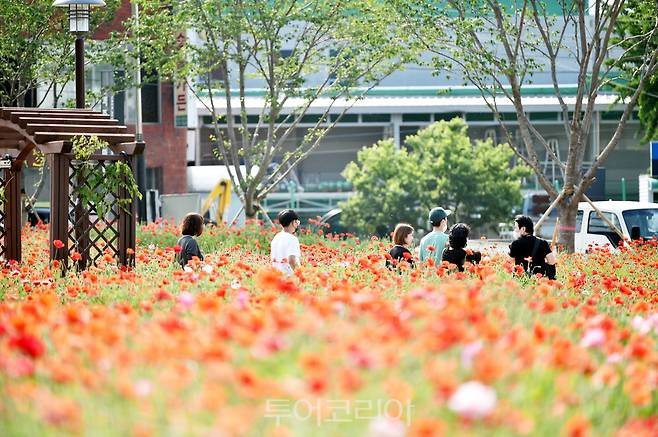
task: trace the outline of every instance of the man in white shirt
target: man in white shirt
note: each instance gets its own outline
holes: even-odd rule
[[[277,217],[279,223],[283,228],[281,232],[277,233],[271,242],[271,259],[273,267],[288,275],[292,275],[295,269],[300,265],[301,257],[301,251],[298,238],[294,235],[301,223],[298,215],[291,208],[280,212]]]

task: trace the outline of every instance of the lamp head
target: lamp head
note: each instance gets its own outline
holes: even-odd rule
[[[69,31],[75,33],[89,32],[89,27],[90,9],[93,7],[101,7],[105,6],[105,2],[102,0],[55,0],[52,6],[59,7],[68,7],[69,11],[68,15],[69,17]]]

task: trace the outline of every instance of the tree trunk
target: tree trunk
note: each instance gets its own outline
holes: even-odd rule
[[[259,209],[256,200],[253,195],[253,193],[247,192],[245,195],[245,203],[244,207],[245,213],[247,219],[253,219],[257,216]]]
[[[576,218],[578,206],[578,202],[573,201],[573,197],[570,196],[558,203],[558,215],[559,219],[558,228],[558,243],[565,252],[574,253],[575,241],[575,234]]]

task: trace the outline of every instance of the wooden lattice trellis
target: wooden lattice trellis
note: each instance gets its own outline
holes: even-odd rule
[[[100,215],[96,205],[82,205],[79,194],[79,186],[89,187],[89,181],[80,170],[80,164],[71,153],[73,138],[79,136],[95,136],[107,143],[112,153],[91,156],[95,171],[102,171],[110,163],[123,159],[134,172],[133,156],[143,152],[144,144],[135,142],[134,135],[128,133],[127,128],[105,114],[88,110],[74,109],[0,108],[0,153],[9,155],[12,160],[11,168],[4,171],[0,180],[4,193],[4,200],[0,206],[0,259],[21,261],[20,239],[21,219],[20,172],[23,163],[35,147],[47,155],[51,174],[50,205],[51,209],[50,250],[51,259],[58,259],[68,266],[70,257],[74,252],[78,269],[85,268],[107,255],[125,265],[135,263],[131,250],[135,245],[136,202],[114,207]],[[106,193],[111,200],[128,199],[128,193],[121,187],[116,193]],[[58,250],[53,243],[57,240],[63,241],[64,247]]]
[[[113,259],[119,259],[123,265],[134,265],[134,257],[126,252],[128,248],[134,248],[134,231],[130,225],[135,219],[135,210],[134,205],[126,205],[127,195],[124,189],[119,188],[115,191],[109,192],[102,187],[102,180],[89,180],[90,173],[104,173],[108,167],[120,159],[132,167],[130,158],[126,155],[92,155],[88,162],[92,164],[92,168],[88,168],[81,162],[74,159],[72,155],[68,154],[64,156],[69,159],[68,188],[69,192],[68,209],[68,229],[67,236],[69,253],[77,252],[81,257],[76,263],[77,269],[85,269],[107,255]],[[102,191],[111,206],[108,210],[102,210],[95,204],[84,204],[79,192],[82,187],[95,191]]]

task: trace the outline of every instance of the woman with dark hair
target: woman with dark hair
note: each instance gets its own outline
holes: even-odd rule
[[[204,227],[204,220],[202,216],[196,213],[188,213],[184,218],[180,226],[182,235],[177,244],[180,248],[180,252],[178,253],[176,258],[181,267],[185,267],[190,260],[195,256],[200,260],[204,259],[203,255],[200,250],[197,242],[194,237],[198,237],[203,233]]]
[[[403,223],[397,224],[393,233],[393,237],[394,247],[389,251],[390,259],[387,259],[386,266],[389,268],[400,265],[401,262],[407,262],[410,266],[414,267],[414,262],[412,254],[409,249],[413,241],[413,237],[414,229],[411,225]]]
[[[474,252],[466,249],[470,227],[463,223],[457,223],[450,230],[448,239],[449,247],[443,250],[442,260],[456,266],[460,272],[464,272],[464,262],[470,262],[477,265],[481,260],[481,253],[477,251]]]

